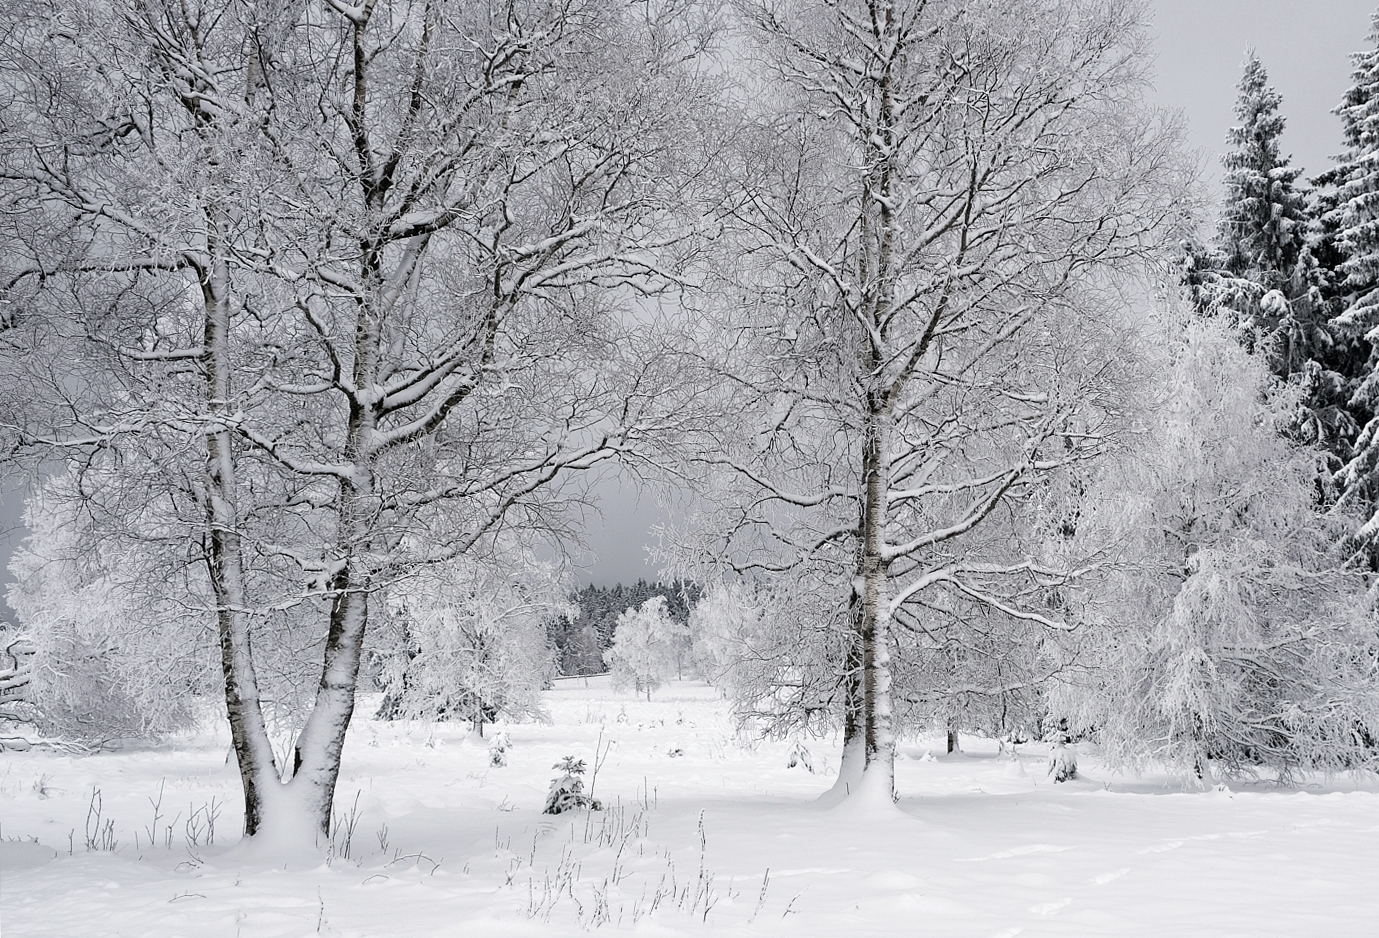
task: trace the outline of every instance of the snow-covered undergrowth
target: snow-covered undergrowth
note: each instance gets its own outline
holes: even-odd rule
[[[1111,776],[1084,750],[1078,780],[1056,786],[1046,776],[1047,747],[1023,745],[1012,762],[983,740],[964,737],[962,753],[945,757],[939,740],[903,743],[896,773],[902,800],[890,816],[812,805],[837,773],[837,741],[804,741],[814,774],[804,768],[795,740],[741,746],[713,688],[674,682],[648,701],[594,681],[564,681],[545,698],[554,723],[508,725],[507,766],[491,766],[488,741],[470,740],[463,725],[356,721],[345,754],[335,838],[327,857],[283,865],[235,848],[241,824],[236,773],[223,738],[203,736],[155,749],[82,757],[33,752],[0,756],[0,920],[5,936],[464,936],[570,935],[584,928],[652,935],[733,934],[952,936],[1373,935],[1379,908],[1374,882],[1379,799],[1374,786],[1341,781],[1293,791],[1259,784],[1190,793],[1161,777],[1134,780]],[[559,759],[583,758],[600,812],[540,813]]]

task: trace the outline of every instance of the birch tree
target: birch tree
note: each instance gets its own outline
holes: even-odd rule
[[[674,284],[676,251],[689,227],[674,217],[710,129],[692,134],[713,111],[692,69],[708,33],[677,6],[463,2],[159,3],[87,5],[37,0],[6,12],[7,198],[34,234],[6,277],[7,301],[35,337],[57,334],[96,377],[73,381],[66,364],[44,356],[32,365],[70,414],[65,433],[20,433],[27,445],[111,453],[156,433],[178,438],[168,478],[196,496],[185,534],[204,551],[222,655],[227,708],[246,797],[246,829],[308,842],[326,830],[373,596],[401,573],[484,549],[499,530],[563,534],[559,484],[569,473],[611,459],[654,431],[674,431],[688,410],[666,384],[669,367],[626,350],[655,345],[616,339],[618,302]],[[274,757],[262,710],[252,638],[265,611],[292,606],[318,610],[324,650],[314,702],[289,760]]]
[[[525,552],[508,549],[493,560],[460,559],[425,569],[388,589],[388,614],[374,643],[386,695],[379,715],[388,718],[452,719],[469,720],[475,734],[482,736],[484,725],[501,717],[512,721],[541,717],[540,696],[554,673],[554,650],[547,644],[545,622],[569,611],[568,584],[555,565],[539,562]]]
[[[747,5],[743,11],[764,51],[757,137],[744,148],[722,214],[735,254],[722,268],[740,312],[722,326],[718,365],[731,378],[732,412],[745,415],[726,451],[702,458],[721,509],[705,522],[718,536],[704,556],[722,552],[736,571],[784,577],[803,565],[828,569],[846,618],[846,652],[833,666],[844,695],[845,758],[836,791],[889,799],[893,793],[895,636],[903,633],[943,644],[953,601],[972,602],[1051,634],[1072,626],[1043,605],[1043,596],[1070,574],[1017,526],[997,525],[1058,475],[1097,455],[1113,438],[1123,390],[1115,277],[1155,258],[1176,224],[1184,182],[1174,125],[1142,104],[1148,43],[1138,4],[1050,0],[1029,4],[845,1]]]
[[[678,675],[689,644],[687,630],[670,618],[665,597],[657,596],[647,600],[639,607],[629,608],[618,616],[613,643],[604,656],[616,687],[632,686],[637,693],[645,692],[649,701],[653,691]]]

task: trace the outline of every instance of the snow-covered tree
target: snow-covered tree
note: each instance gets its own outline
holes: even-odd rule
[[[583,776],[586,769],[584,761],[567,755],[552,767],[561,773],[555,777],[550,784],[543,814],[559,814],[567,811],[585,808],[592,810],[601,810],[601,804],[598,800],[585,792]]]
[[[690,646],[690,656],[700,677],[729,694],[735,692],[738,682],[734,676],[739,666],[751,653],[748,637],[752,635],[762,615],[758,597],[741,581],[711,584],[690,612],[687,627]]]
[[[688,636],[686,630],[669,616],[665,597],[656,596],[618,616],[613,644],[604,657],[616,687],[632,687],[639,693],[644,691],[650,701],[652,692],[681,673],[688,648]]]
[[[54,427],[22,427],[23,447],[96,451],[113,461],[152,434],[166,440],[164,490],[188,493],[194,510],[179,516],[184,543],[202,548],[223,655],[226,702],[245,792],[247,835],[271,828],[302,841],[326,830],[373,596],[416,568],[485,549],[500,529],[564,533],[560,480],[617,455],[686,411],[655,344],[615,335],[632,318],[609,315],[615,302],[674,283],[677,248],[692,228],[681,217],[713,109],[693,63],[705,40],[692,8],[526,2],[493,7],[451,0],[390,3],[84,3],[38,0],[5,7],[0,62],[9,98],[4,136],[6,218],[26,233],[4,257],[5,305],[26,346],[11,359],[50,400]],[[273,754],[252,638],[257,616],[288,607],[315,618],[319,679],[292,754]]]
[[[165,499],[141,497],[137,506],[79,497],[79,486],[92,495],[110,481],[107,472],[70,473],[54,476],[29,500],[25,519],[30,532],[13,557],[10,570],[16,579],[7,597],[33,650],[27,698],[36,710],[38,727],[43,733],[96,745],[137,737],[150,737],[189,726],[198,716],[198,707],[213,690],[214,637],[204,568],[183,553]],[[100,523],[105,510],[130,511],[117,523]]]
[[[388,615],[375,636],[381,681],[386,695],[379,715],[387,718],[454,719],[469,720],[480,737],[485,724],[499,719],[520,720],[540,717],[540,697],[554,671],[553,650],[547,646],[545,621],[568,610],[562,598],[568,590],[557,570],[522,551],[510,550],[503,556],[483,563],[469,557],[424,570],[391,586],[387,598]]]
[[[1364,614],[1363,585],[1339,564],[1336,518],[1316,512],[1313,483],[1319,452],[1292,445],[1278,433],[1293,405],[1294,389],[1274,383],[1260,359],[1247,355],[1217,321],[1194,321],[1169,343],[1161,407],[1142,444],[1109,471],[1089,498],[1081,536],[1119,546],[1120,572],[1085,590],[1080,601],[1099,634],[1091,653],[1107,669],[1081,668],[1055,694],[1056,708],[1082,733],[1094,733],[1112,759],[1132,767],[1152,758],[1166,760],[1189,775],[1247,774],[1265,766],[1285,775],[1306,767],[1339,770],[1376,764],[1372,736],[1379,714],[1379,659],[1372,619]]]
[[[1190,245],[1185,281],[1195,305],[1203,314],[1225,316],[1246,348],[1264,356],[1275,376],[1299,385],[1298,409],[1284,431],[1297,442],[1322,447],[1334,455],[1333,465],[1323,468],[1319,478],[1324,491],[1331,489],[1330,478],[1348,452],[1356,427],[1348,408],[1341,353],[1328,325],[1329,311],[1324,296],[1323,274],[1312,252],[1308,231],[1312,218],[1306,189],[1299,184],[1300,170],[1279,149],[1286,120],[1279,111],[1282,98],[1269,83],[1264,66],[1252,49],[1246,57],[1235,109],[1239,124],[1228,131],[1222,210],[1212,250]]]
[[[1286,290],[1305,243],[1307,221],[1305,193],[1296,185],[1302,169],[1290,165],[1289,159],[1279,151],[1285,120],[1279,109],[1283,99],[1268,82],[1267,73],[1253,49],[1247,55],[1234,112],[1241,123],[1227,133],[1228,151],[1222,160],[1226,173],[1223,182],[1225,192],[1217,242],[1224,256],[1224,270],[1236,276],[1249,276],[1265,290]]]
[[[1379,13],[1374,14],[1369,40],[1376,48],[1352,55],[1352,84],[1335,112],[1341,119],[1345,148],[1336,165],[1319,177],[1318,183],[1327,189],[1321,204],[1327,209],[1318,225],[1340,258],[1335,302],[1339,309],[1331,324],[1344,336],[1363,343],[1363,362],[1353,379],[1350,409],[1362,426],[1347,464],[1336,474],[1344,505],[1365,517],[1352,539],[1355,547],[1367,553],[1372,563],[1379,554],[1379,423],[1379,341]]]
[[[824,574],[832,592],[821,608],[841,611],[848,625],[832,670],[847,743],[837,789],[889,798],[893,787],[896,627],[942,632],[948,623],[930,607],[941,593],[981,603],[1054,631],[1063,626],[1025,600],[1062,574],[1035,557],[1033,542],[981,534],[1046,479],[1096,455],[1113,431],[1120,390],[1113,276],[1157,254],[1176,224],[1183,177],[1175,127],[1141,104],[1148,40],[1135,3],[1059,0],[1023,5],[983,2],[813,3],[805,1],[747,7],[770,68],[750,106],[759,124],[745,139],[722,207],[728,256],[719,267],[732,298],[712,361],[729,378],[721,383],[730,420],[699,464],[717,510],[698,519],[711,536],[680,538],[690,562],[721,557],[730,568],[788,582],[804,567]]]
[[[835,585],[818,571],[798,569],[789,581],[760,577],[737,577],[711,585],[692,611],[689,628],[692,656],[701,675],[731,699],[737,719],[747,729],[770,736],[785,736],[796,732],[813,733],[832,728],[843,705],[845,683],[838,679],[848,653],[850,629],[847,605],[838,602]]]
[[[32,642],[9,623],[0,623],[0,752],[11,750],[23,751],[33,747],[31,736],[39,717],[30,688],[32,673],[32,658],[36,651]]]
[[[1379,12],[1373,18],[1369,40],[1377,48],[1352,55],[1352,84],[1334,113],[1340,117],[1346,150],[1335,165],[1322,179],[1338,189],[1339,242],[1344,255],[1345,287],[1352,296],[1336,325],[1356,332],[1369,333],[1379,324],[1379,169],[1374,158],[1379,142]]]
[[[1024,602],[1044,616],[1059,616],[1072,634],[1062,636],[1036,620],[1023,619],[988,605],[958,597],[934,597],[929,604],[929,628],[903,627],[897,630],[896,675],[897,709],[905,725],[947,735],[951,748],[959,731],[979,733],[990,738],[1036,739],[1046,711],[1046,688],[1076,656],[1078,644],[1074,639],[1079,622],[1068,619],[1068,610],[1039,602],[1035,596],[1024,596]]]
[[[1219,254],[1219,275],[1211,305],[1228,314],[1247,348],[1264,350],[1276,374],[1285,378],[1306,360],[1319,342],[1325,346],[1325,333],[1302,335],[1303,325],[1296,321],[1292,304],[1295,299],[1306,303],[1309,284],[1300,279],[1299,262],[1306,245],[1307,215],[1306,194],[1297,185],[1301,170],[1279,151],[1286,119],[1279,113],[1282,97],[1268,84],[1267,73],[1253,49],[1247,55],[1234,112],[1241,123],[1227,131],[1228,152],[1223,156],[1225,190],[1216,243]]]
[[[666,600],[667,612],[680,625],[688,623],[689,611],[699,596],[699,587],[691,582],[681,581],[666,583],[640,580],[628,586],[618,582],[612,586],[586,585],[570,595],[574,608],[569,615],[552,620],[548,627],[551,641],[559,651],[561,673],[567,675],[602,673],[604,669],[603,655],[611,646],[618,616],[628,609],[639,606],[652,597],[661,596]]]

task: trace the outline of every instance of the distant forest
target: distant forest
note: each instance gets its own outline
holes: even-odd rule
[[[630,587],[619,583],[612,586],[587,586],[575,592],[572,598],[578,609],[573,617],[563,616],[549,622],[547,626],[549,641],[556,650],[558,673],[562,676],[599,674],[606,670],[603,655],[612,644],[618,617],[628,609],[638,607],[652,597],[665,597],[670,617],[679,624],[687,625],[690,610],[698,600],[703,590],[693,582],[653,583],[640,579]]]

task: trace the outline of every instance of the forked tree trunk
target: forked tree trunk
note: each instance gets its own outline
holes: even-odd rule
[[[244,790],[245,835],[314,846],[329,834],[332,802],[345,735],[351,718],[368,609],[367,583],[359,583],[347,558],[328,584],[334,594],[320,684],[313,709],[297,741],[290,771],[277,764],[262,710],[253,659],[249,623],[250,602],[246,592],[238,524],[237,483],[232,431],[221,422],[228,417],[232,395],[228,271],[217,258],[216,217],[210,212],[211,266],[200,275],[205,309],[205,370],[212,431],[207,433],[206,505],[210,578],[217,605],[228,717]],[[353,543],[360,531],[358,492],[341,491],[339,535],[342,546]]]
[[[250,838],[263,834],[275,841],[307,846],[319,846],[330,833],[331,812],[345,736],[354,708],[354,694],[367,615],[367,592],[351,589],[348,570],[338,575],[320,683],[311,713],[295,744],[293,762],[287,773],[276,761],[261,707],[252,659],[239,558],[239,544],[232,531],[223,532],[213,526],[213,580],[217,596],[228,715],[245,795],[245,835]]]
[[[294,748],[294,771],[286,785],[293,809],[303,813],[303,819],[321,836],[329,835],[334,792],[338,777],[345,738],[354,709],[356,684],[368,614],[368,592],[352,583],[351,570],[346,566],[331,583],[335,592],[321,678],[312,710]]]

